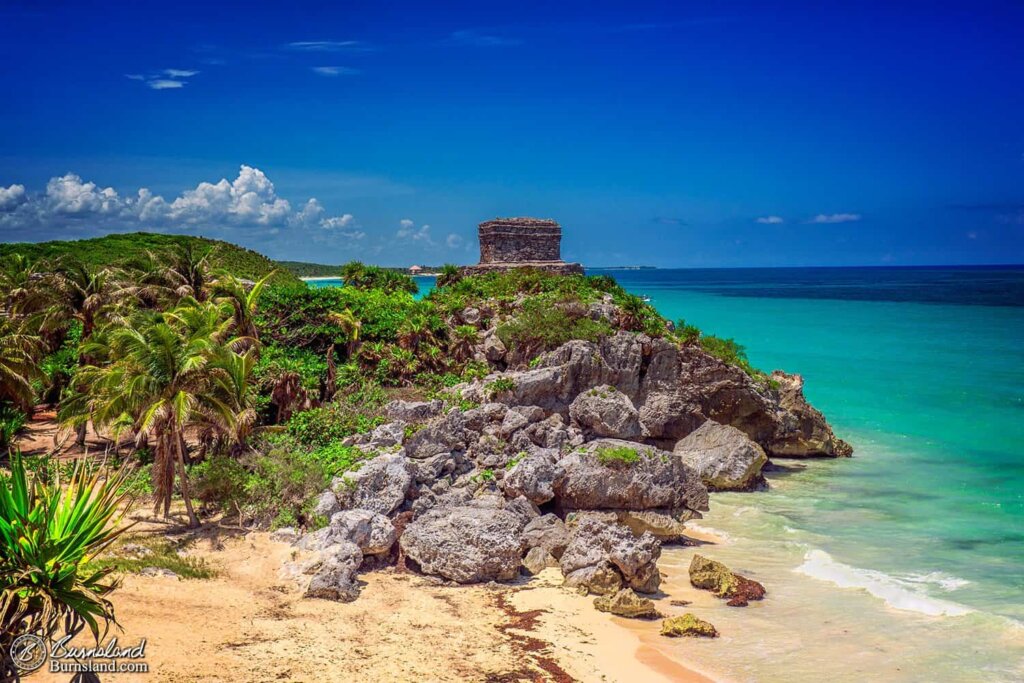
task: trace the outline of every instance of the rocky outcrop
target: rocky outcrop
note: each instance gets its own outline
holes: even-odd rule
[[[587,438],[604,437],[631,440],[641,437],[642,431],[639,415],[629,398],[614,387],[607,385],[602,385],[580,393],[569,406],[569,414],[574,423],[580,427]]]
[[[319,561],[311,565],[312,576],[306,588],[304,595],[308,597],[350,602],[359,596],[359,587],[356,577],[356,573],[363,560],[362,552],[354,543],[342,542],[325,547],[321,552]]]
[[[607,612],[627,618],[646,619],[654,619],[662,616],[650,599],[639,596],[631,589],[627,588],[621,590],[610,596],[601,596],[594,599],[594,607],[600,611]]]
[[[691,584],[695,587],[710,591],[720,598],[728,599],[728,606],[746,606],[750,600],[762,600],[766,592],[762,584],[732,572],[726,565],[697,554],[693,557],[689,569],[689,576]]]
[[[399,400],[390,402],[385,408],[385,413],[391,421],[401,421],[409,423],[423,422],[440,414],[444,405],[442,401],[438,400],[426,402],[412,402]]]
[[[329,544],[345,542],[355,544],[364,555],[377,555],[389,552],[397,538],[396,531],[390,520],[381,514],[367,510],[356,509],[338,512],[332,516],[324,541]]]
[[[660,544],[650,533],[636,537],[625,527],[615,523],[610,523],[599,517],[584,514],[580,517],[571,533],[569,542],[559,561],[567,586],[574,587],[584,586],[593,593],[604,594],[615,592],[623,585],[643,593],[654,593],[660,584],[660,576],[656,564],[661,552]]]
[[[357,471],[347,473],[342,477],[338,477],[332,482],[331,491],[341,509],[361,509],[386,515],[394,511],[404,502],[412,484],[411,468],[408,459],[401,453],[380,455],[367,462]]]
[[[677,444],[673,452],[699,474],[704,484],[711,490],[750,490],[762,482],[761,469],[767,462],[767,457],[763,449],[739,429],[709,420]]]
[[[802,457],[808,455],[830,455],[838,457],[848,457],[852,455],[853,449],[848,443],[836,437],[822,414],[807,402],[803,394],[803,378],[799,375],[792,375],[776,370],[770,377],[778,386],[779,405],[782,412],[774,436],[765,447],[774,454],[780,456]]]
[[[558,462],[566,475],[554,485],[554,491],[564,509],[593,510],[612,509],[633,510],[656,509],[702,511],[708,509],[707,491],[696,472],[672,454],[647,446],[631,442],[609,439],[600,439],[586,444]]]
[[[708,622],[700,619],[691,613],[687,613],[681,616],[664,619],[662,623],[660,634],[667,637],[704,637],[713,638],[719,635],[714,626]]]
[[[525,524],[523,517],[513,512],[495,507],[459,506],[448,508],[434,508],[408,525],[400,539],[400,546],[407,558],[415,562],[423,573],[439,576],[460,583],[474,583],[495,580],[511,580],[517,576],[523,555],[522,531]]]

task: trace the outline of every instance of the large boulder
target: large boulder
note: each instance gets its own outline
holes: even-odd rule
[[[707,490],[697,473],[677,456],[650,446],[612,439],[600,439],[586,444],[559,461],[566,475],[554,485],[557,501],[566,509],[587,510],[615,509],[630,510],[663,509],[677,511],[706,511],[708,502]]]
[[[555,559],[560,559],[568,545],[570,534],[565,524],[558,516],[549,513],[538,517],[527,523],[523,530],[522,536],[526,549],[540,548],[551,554]]]
[[[456,409],[431,420],[423,427],[410,436],[405,443],[406,454],[413,459],[424,459],[458,450],[466,451],[468,434],[465,427],[465,418],[463,412]]]
[[[720,424],[709,420],[695,431],[677,443],[674,453],[697,472],[706,486],[712,490],[749,490],[763,481],[761,471],[768,459],[763,449],[743,432],[735,427]]]
[[[422,572],[461,583],[475,583],[493,580],[511,580],[517,576],[523,553],[522,530],[525,524],[524,518],[514,512],[496,507],[459,506],[448,508],[440,507],[432,509],[411,523],[401,536],[400,545],[406,557],[414,561]]]
[[[313,574],[304,593],[305,597],[319,598],[347,602],[355,600],[359,594],[359,585],[356,578],[356,573],[364,558],[358,546],[349,542],[342,542],[328,546],[321,551],[320,560],[311,567]]]
[[[555,498],[554,486],[564,475],[564,471],[551,452],[539,451],[520,457],[505,474],[500,486],[508,496],[521,495],[537,505],[543,504]]]
[[[382,514],[363,509],[355,509],[337,512],[331,518],[326,539],[328,543],[350,542],[356,545],[364,555],[375,555],[387,553],[397,540],[396,530],[390,520]]]
[[[594,592],[607,593],[612,586],[607,573],[610,568],[621,578],[621,583],[639,592],[654,593],[660,584],[660,575],[656,564],[661,552],[661,545],[649,532],[638,537],[622,525],[607,521],[600,516],[583,514],[578,519],[567,546],[560,560],[560,565],[567,584],[571,586],[585,585]],[[595,576],[602,582],[596,591],[590,584]]]
[[[668,637],[704,637],[713,638],[719,635],[714,626],[708,622],[700,619],[691,613],[687,613],[680,616],[663,619],[660,635]]]
[[[710,591],[720,598],[727,599],[729,606],[746,606],[750,600],[760,600],[764,598],[765,590],[762,584],[733,572],[724,564],[696,554],[692,559],[689,569],[689,576],[691,584],[695,587]]]
[[[399,453],[381,455],[364,463],[360,469],[335,478],[331,487],[341,509],[362,509],[388,515],[402,505],[412,484],[412,476],[409,462],[400,451]]]
[[[662,617],[650,599],[639,596],[631,589],[625,588],[610,596],[601,596],[594,599],[594,607],[600,611],[607,612],[627,618],[650,619]]]
[[[443,409],[443,402],[439,400],[424,402],[414,402],[397,400],[391,402],[385,406],[385,413],[392,421],[400,421],[413,423],[418,422],[423,422],[440,414]]]
[[[608,437],[629,440],[637,439],[643,434],[638,413],[629,398],[614,387],[607,385],[600,385],[579,394],[571,404],[569,410],[570,417],[583,431],[586,437]]]

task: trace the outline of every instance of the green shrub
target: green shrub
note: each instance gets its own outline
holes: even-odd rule
[[[295,372],[299,377],[302,388],[312,392],[318,391],[321,381],[327,374],[327,361],[325,355],[303,348],[270,343],[262,346],[259,360],[254,369],[254,378],[257,385],[264,391],[270,391],[278,377],[287,372]]]
[[[628,447],[623,446],[619,447],[604,447],[597,449],[595,454],[599,463],[606,466],[627,466],[632,465],[639,461],[639,454],[635,449]]]
[[[21,430],[27,422],[27,417],[25,413],[8,404],[0,404],[0,449],[7,449],[13,442],[15,437]]]
[[[696,326],[688,323],[681,318],[676,324],[675,334],[680,341],[684,343],[689,343],[696,342],[700,337],[702,333],[700,329]]]
[[[515,381],[513,379],[506,377],[500,377],[486,384],[485,389],[488,397],[492,399],[500,394],[514,390],[516,387]]]
[[[611,323],[604,319],[593,320],[586,315],[586,310],[572,307],[579,301],[565,300],[554,302],[544,296],[526,300],[517,316],[498,327],[497,333],[504,345],[522,358],[533,357],[540,353],[552,350],[571,340],[597,341],[614,333]]]
[[[206,579],[216,577],[216,571],[202,558],[193,557],[181,553],[182,548],[165,540],[157,539],[137,539],[133,544],[146,548],[149,552],[141,556],[113,554],[87,563],[90,569],[136,574],[147,568],[167,569],[184,579]]]
[[[70,385],[78,368],[79,356],[79,345],[81,341],[82,329],[82,324],[76,320],[69,326],[68,331],[63,341],[57,350],[43,358],[39,366],[46,378],[39,387],[39,397],[42,402],[53,404],[59,400],[65,388]]]
[[[116,582],[108,580],[109,569],[94,569],[86,565],[87,560],[103,552],[125,529],[115,529],[130,509],[130,498],[119,491],[126,471],[88,475],[81,469],[76,470],[69,481],[46,483],[30,477],[19,455],[12,458],[10,474],[0,475],[0,652],[6,653],[13,639],[25,633],[33,633],[47,639],[66,634],[73,635],[88,627],[96,641],[114,620],[113,604],[106,598],[116,587]]]
[[[704,351],[728,364],[738,367],[751,376],[756,378],[764,374],[752,367],[747,358],[744,347],[731,338],[725,339],[710,335],[700,336],[700,344]]]

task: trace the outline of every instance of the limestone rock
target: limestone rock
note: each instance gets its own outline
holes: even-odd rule
[[[622,588],[623,582],[621,574],[608,562],[601,562],[595,565],[587,566],[564,574],[563,586],[582,590],[584,594],[609,595],[616,593]]]
[[[811,455],[821,455],[837,457],[847,457],[852,455],[852,447],[846,442],[836,437],[822,414],[807,402],[803,394],[803,378],[799,375],[791,375],[775,370],[770,378],[778,384],[779,405],[783,412],[775,432],[768,445],[772,453],[779,456],[801,457]]]
[[[628,618],[649,619],[657,618],[662,616],[650,599],[639,596],[631,589],[625,588],[610,596],[603,596],[595,598],[594,603],[595,609]]]
[[[452,410],[444,415],[430,420],[424,427],[413,434],[406,440],[405,445],[406,454],[412,459],[425,459],[443,453],[448,453],[456,450],[465,451],[467,446],[467,432],[465,428],[465,419],[463,413],[458,410]]]
[[[491,331],[484,339],[483,344],[483,353],[487,360],[493,363],[497,363],[503,360],[507,354],[507,348],[495,332]]]
[[[347,602],[355,601],[359,594],[359,586],[356,579],[356,572],[363,559],[361,551],[354,543],[343,542],[326,547],[321,553],[321,559],[305,591],[305,597],[319,598]]]
[[[564,476],[564,470],[554,459],[550,454],[538,453],[524,456],[507,471],[501,485],[507,495],[522,495],[532,502],[539,505],[546,503],[555,497],[554,485]]]
[[[690,612],[681,616],[668,618],[663,620],[660,635],[668,637],[707,637],[711,638],[718,637],[718,632],[712,624],[698,618]]]
[[[557,559],[561,558],[569,541],[570,534],[563,521],[554,514],[545,514],[530,521],[524,528],[522,536],[526,547],[531,549],[536,548],[541,548]]]
[[[401,421],[409,423],[423,422],[440,414],[443,408],[443,402],[439,400],[424,402],[413,402],[397,400],[389,403],[385,408],[385,413],[391,421]]]
[[[331,490],[337,498],[340,507],[344,509],[363,509],[387,515],[402,505],[412,484],[412,477],[408,460],[401,453],[381,455],[367,462],[358,471],[346,473],[343,477],[336,477],[332,484]]]
[[[396,531],[390,520],[382,514],[360,509],[340,511],[332,516],[329,527],[328,541],[333,543],[348,542],[356,544],[364,555],[374,555],[386,553],[390,550],[397,538]]]
[[[697,554],[692,559],[689,569],[689,576],[691,584],[695,587],[711,591],[718,597],[728,599],[728,606],[746,606],[749,600],[762,600],[766,592],[763,585],[733,572],[724,564]]]
[[[696,472],[671,453],[637,443],[608,439],[600,439],[586,444],[561,460],[559,464],[566,474],[553,488],[560,503],[566,509],[590,510],[611,509],[636,510],[657,509],[706,511],[708,502],[707,491]]]
[[[558,560],[551,555],[548,551],[540,547],[534,547],[528,551],[522,562],[523,567],[529,575],[533,575],[537,574],[546,568],[559,566]]]
[[[415,562],[424,573],[438,576],[461,583],[475,583],[493,580],[511,580],[518,574],[523,549],[522,530],[525,524],[521,516],[509,511],[495,507],[458,506],[432,509],[408,525],[400,539],[400,547],[407,557]]]
[[[687,464],[697,471],[705,485],[712,490],[749,490],[762,481],[761,469],[767,462],[767,457],[763,449],[739,429],[709,420],[677,444],[674,451]]]
[[[568,582],[570,575],[588,568],[611,568],[620,575],[624,583],[635,590],[645,593],[654,593],[660,584],[660,576],[656,564],[661,552],[660,543],[651,535],[646,533],[639,537],[634,536],[627,528],[616,523],[607,521],[597,516],[583,514],[571,532],[569,542],[560,559],[561,569]],[[578,583],[583,579],[578,576],[572,580]]]
[[[638,412],[626,395],[609,385],[601,385],[580,393],[570,405],[569,412],[571,419],[582,428],[586,436],[607,437],[630,440],[639,438],[642,433]]]

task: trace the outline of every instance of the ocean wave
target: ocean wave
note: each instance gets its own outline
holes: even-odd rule
[[[941,580],[928,581],[894,577],[879,571],[854,567],[835,560],[826,552],[818,549],[812,549],[806,553],[803,563],[793,571],[817,579],[829,582],[844,588],[859,588],[882,600],[892,608],[934,616],[959,616],[974,612],[971,608],[952,602],[931,597],[922,592],[921,587],[927,584],[943,586]],[[964,580],[935,573],[912,576],[922,577],[941,576],[948,586],[962,587]]]
[[[731,536],[722,530],[697,524],[692,521],[688,521],[686,524],[686,528],[701,533],[713,536],[718,538],[725,542],[729,542],[733,540]]]

